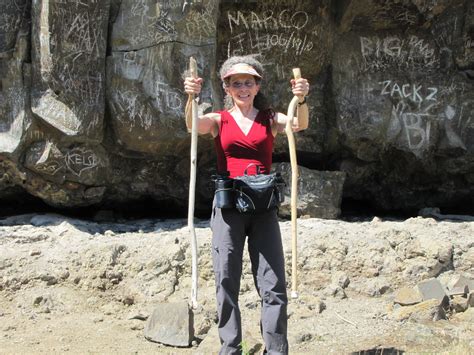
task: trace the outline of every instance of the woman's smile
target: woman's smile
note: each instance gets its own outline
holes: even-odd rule
[[[230,80],[226,86],[226,90],[235,101],[246,102],[244,103],[252,102],[257,94],[259,90],[259,86],[252,75],[246,74],[238,74],[231,76]]]

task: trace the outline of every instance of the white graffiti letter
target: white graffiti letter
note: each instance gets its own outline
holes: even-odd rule
[[[427,89],[431,92],[430,93],[427,97],[426,100],[427,100],[437,101],[437,98],[435,96],[437,95],[438,89],[433,87],[431,87]]]
[[[410,84],[404,84],[402,87],[402,89],[403,97],[406,98],[412,95],[411,94],[411,93],[408,92],[408,94],[405,89],[408,87],[410,87]]]
[[[400,41],[400,39],[396,37],[390,37],[384,40],[384,53],[392,57],[396,56],[400,56],[402,47]]]
[[[396,91],[397,92],[398,92],[399,97],[402,98],[403,98],[402,92],[398,84],[396,83],[395,83],[392,88],[391,92],[391,96],[393,97]]]
[[[422,86],[417,86],[413,85],[413,102],[422,102],[423,100],[423,99],[419,93],[420,89],[421,91]]]
[[[383,84],[384,86],[381,92],[381,95],[389,95],[390,93],[390,91],[388,89],[391,83],[391,80],[385,80],[387,81],[379,82],[379,84]]]
[[[364,57],[368,56],[373,53],[374,49],[372,40],[366,37],[360,37],[361,49],[362,56]]]
[[[228,12],[228,18],[229,26],[231,31],[231,35],[233,32],[233,28],[232,24],[234,23],[236,26],[240,26],[240,20],[247,31],[249,28],[248,24],[243,14],[239,11],[237,11],[236,17],[233,17],[231,13],[232,12]]]

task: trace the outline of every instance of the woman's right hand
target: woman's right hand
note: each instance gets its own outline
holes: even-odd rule
[[[185,92],[189,95],[199,95],[201,91],[203,79],[201,78],[186,77],[184,82],[184,86]]]

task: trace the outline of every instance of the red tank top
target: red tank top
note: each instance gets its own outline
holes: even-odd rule
[[[256,166],[260,167],[260,173],[268,174],[271,169],[273,145],[274,138],[271,127],[271,111],[259,111],[247,135],[245,135],[231,114],[227,111],[221,111],[221,121],[219,133],[214,139],[217,156],[217,167],[219,173],[229,172],[231,178],[243,175],[246,168],[248,174],[255,174],[257,170]]]

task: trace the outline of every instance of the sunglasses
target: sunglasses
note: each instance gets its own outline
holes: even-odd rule
[[[251,88],[258,84],[253,80],[247,80],[245,81],[235,81],[231,83],[228,84],[228,86],[230,86],[235,89],[239,89],[245,86],[247,88]]]

